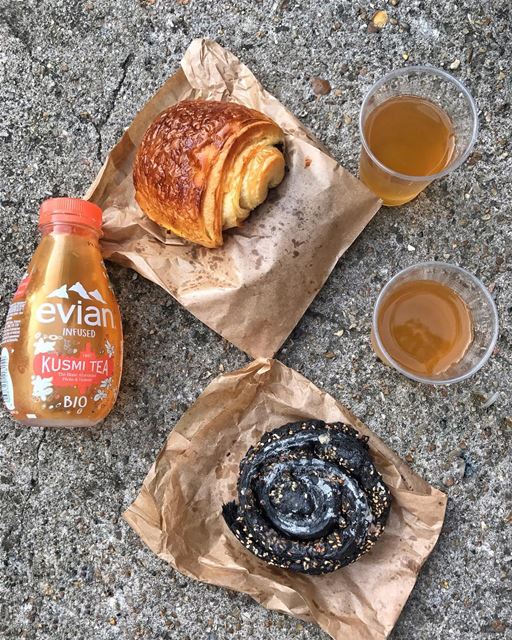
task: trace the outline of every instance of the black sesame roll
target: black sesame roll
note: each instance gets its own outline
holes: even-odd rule
[[[356,560],[373,546],[383,531],[390,510],[391,496],[380,475],[376,470],[369,455],[367,438],[348,425],[341,423],[327,424],[317,419],[305,422],[290,423],[264,435],[258,444],[250,448],[240,464],[238,487],[239,504],[233,501],[223,506],[224,519],[238,540],[251,552],[272,565],[303,573],[320,574],[331,572]]]

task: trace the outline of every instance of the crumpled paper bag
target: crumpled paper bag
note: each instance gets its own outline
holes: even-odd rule
[[[314,621],[336,640],[383,640],[389,635],[416,581],[419,572],[439,537],[444,519],[447,497],[420,478],[370,430],[334,399],[298,373],[275,360],[259,359],[243,369],[216,378],[178,422],[144,481],[141,492],[123,516],[153,552],[184,574],[201,581],[244,592],[266,607],[287,613],[306,621]],[[386,530],[371,551],[352,565],[323,576],[300,575],[267,565],[244,548],[229,530],[222,517],[222,505],[235,498],[239,464],[249,447],[257,442],[265,432],[287,423],[310,418],[346,422],[368,436],[372,458],[394,498]]]
[[[379,208],[381,202],[355,178],[336,163],[326,150],[277,99],[266,92],[245,65],[214,41],[197,38],[185,52],[181,67],[143,107],[112,151],[86,196],[104,209],[104,235],[102,246],[104,257],[131,267],[166,290],[199,319],[232,343],[253,357],[274,355],[290,333],[324,283],[339,258],[361,232]],[[161,111],[180,100],[193,98],[233,101],[258,109],[273,118],[286,133],[287,174],[280,186],[270,191],[267,201],[252,213],[243,227],[226,232],[224,247],[217,249],[208,249],[192,244],[169,233],[145,217],[134,198],[132,167],[136,150],[146,129]]]

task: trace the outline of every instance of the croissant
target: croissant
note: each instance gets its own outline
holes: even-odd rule
[[[284,134],[280,127],[264,114],[239,104],[213,101],[194,100],[180,102],[163,111],[146,131],[135,158],[133,173],[136,200],[146,215],[155,222],[183,238],[207,247],[220,247],[223,243],[223,230],[239,226],[247,218],[251,211],[265,200],[269,189],[278,185],[284,177],[285,163],[283,153],[276,146],[284,143]]]
[[[304,422],[289,423],[263,436],[258,444],[250,448],[240,464],[240,473],[238,483],[238,504],[233,501],[223,506],[224,520],[237,539],[251,552],[271,565],[302,573],[317,575],[328,573],[353,562],[370,550],[384,530],[391,504],[390,493],[373,464],[368,451],[367,439],[350,426],[342,423],[327,424],[316,419]]]

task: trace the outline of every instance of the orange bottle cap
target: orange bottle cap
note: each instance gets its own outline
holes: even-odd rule
[[[82,224],[101,229],[102,223],[102,211],[100,207],[88,201],[77,198],[66,198],[62,197],[49,199],[43,202],[40,207],[39,224],[41,226],[53,223],[60,223]]]

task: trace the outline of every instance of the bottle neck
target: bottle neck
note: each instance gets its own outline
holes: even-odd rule
[[[70,274],[94,269],[96,265],[102,263],[101,249],[99,243],[99,230],[88,225],[58,222],[39,226],[42,236],[37,248],[32,257],[28,270],[30,273],[34,268],[47,272],[57,272],[67,277]]]
[[[49,235],[55,236],[62,235],[71,235],[93,241],[97,243],[102,234],[100,229],[88,225],[65,222],[52,222],[40,226],[41,234],[43,238]]]

